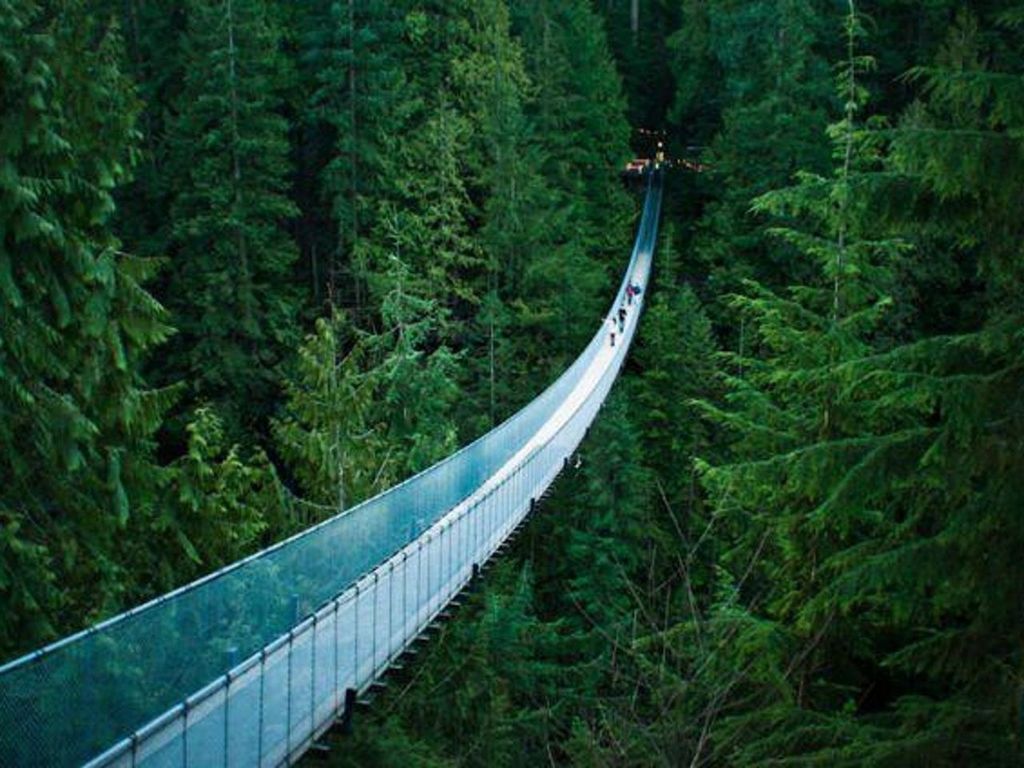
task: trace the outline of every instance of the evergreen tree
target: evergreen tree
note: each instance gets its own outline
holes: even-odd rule
[[[188,423],[186,452],[167,467],[167,493],[153,522],[148,528],[130,531],[133,538],[144,545],[130,566],[146,580],[133,597],[140,600],[160,591],[166,591],[249,555],[261,546],[294,531],[282,485],[263,450],[257,450],[247,457],[238,444],[228,445],[222,420],[209,408],[199,408]]]
[[[470,228],[471,205],[462,171],[460,149],[469,127],[463,115],[449,104],[443,94],[440,104],[421,127],[416,138],[407,137],[400,146],[393,146],[392,158],[395,163],[395,198],[381,205],[380,221],[375,240],[367,246],[367,269],[379,277],[370,277],[372,290],[379,299],[392,288],[389,281],[396,258],[408,269],[423,291],[438,302],[444,316],[468,304],[473,306],[479,299],[479,278],[482,272],[482,260]]]
[[[261,426],[272,407],[284,361],[298,339],[297,322],[301,302],[290,277],[297,250],[284,224],[297,210],[287,196],[289,172],[287,125],[279,112],[282,91],[292,83],[289,62],[281,52],[281,31],[265,0],[226,0],[216,3],[197,0],[189,5],[183,59],[186,74],[172,135],[176,172],[181,180],[172,208],[174,243],[166,298],[180,332],[161,367],[167,375],[187,381],[196,397],[214,403],[225,416],[229,433],[236,436]]]
[[[648,559],[654,550],[650,545],[657,536],[658,529],[650,519],[656,508],[651,502],[650,476],[642,464],[639,434],[631,422],[624,398],[613,396],[602,419],[594,427],[592,445],[582,455],[582,503],[573,506],[579,516],[570,527],[563,565],[567,570],[568,600],[582,613],[585,620],[601,631],[614,633],[623,631],[623,624],[630,619],[636,600],[630,589],[631,584],[641,582],[651,564]]]
[[[110,229],[114,187],[129,176],[138,105],[130,85],[120,70],[121,42],[116,24],[93,22],[82,3],[70,0],[59,2],[19,2],[0,5],[0,102],[3,110],[0,215],[0,442],[6,447],[0,454],[0,610],[6,618],[0,629],[0,653],[6,654],[44,641],[120,604],[120,595],[138,575],[121,570],[124,531],[131,520],[147,520],[162,477],[152,458],[152,437],[172,399],[172,391],[148,389],[138,376],[142,355],[169,335],[165,312],[142,285],[154,273],[153,263],[126,255]]]
[[[90,0],[89,6],[120,20],[125,38],[123,68],[133,81],[141,106],[136,126],[140,135],[137,143],[138,157],[133,176],[115,191],[117,206],[114,218],[114,229],[128,251],[141,256],[159,258],[167,255],[171,246],[172,220],[168,215],[179,183],[183,180],[177,173],[172,160],[168,132],[174,117],[184,77],[181,40],[186,22],[185,4],[179,0]],[[154,293],[164,299],[159,275],[152,285]]]
[[[429,466],[456,449],[456,429],[450,412],[458,393],[455,384],[457,358],[443,340],[444,308],[433,296],[433,283],[422,279],[402,260],[399,236],[396,230],[389,255],[389,267],[382,277],[388,288],[381,301],[381,332],[367,335],[360,343],[366,346],[376,390],[375,402],[380,404],[376,417],[377,427],[391,455],[388,470],[377,473],[380,490]]]
[[[977,16],[960,13],[933,65],[916,71],[926,95],[922,105],[912,108],[899,128],[893,149],[893,167],[906,183],[898,190],[906,207],[898,209],[894,229],[913,238],[923,260],[946,250],[957,273],[967,275],[957,292],[971,304],[950,315],[945,331],[897,348],[862,371],[886,407],[877,430],[891,440],[896,426],[915,436],[886,470],[880,489],[901,513],[870,546],[844,561],[840,595],[853,591],[864,600],[885,594],[883,618],[890,631],[884,650],[884,668],[905,683],[892,698],[887,726],[899,735],[878,748],[882,756],[916,754],[938,761],[1015,765],[1021,760],[1019,680],[1010,670],[1019,666],[1021,571],[1017,556],[1024,532],[1017,511],[1022,494],[1021,447],[1021,289],[1020,222],[1009,202],[1020,195],[1020,24],[1024,11],[1015,2]],[[901,737],[914,727],[914,741]]]
[[[660,0],[597,0],[591,4],[602,15],[607,38],[618,62],[629,104],[628,117],[631,125],[653,129],[663,127],[674,84],[667,51],[667,39],[679,25],[679,3]]]
[[[783,228],[778,232],[819,265],[820,280],[795,288],[788,299],[762,291],[738,301],[756,318],[757,337],[767,356],[746,362],[744,378],[734,380],[733,407],[714,416],[740,436],[735,463],[706,470],[706,483],[735,540],[721,561],[730,576],[704,632],[719,641],[715,652],[736,672],[729,714],[715,726],[714,755],[747,764],[781,757],[843,765],[1017,763],[1020,754],[1012,736],[1016,685],[1005,671],[1015,661],[1019,622],[1004,611],[1020,597],[1012,556],[1022,533],[1005,503],[1020,494],[1019,473],[990,442],[1018,444],[1019,362],[1007,343],[1021,325],[997,298],[980,331],[892,345],[881,321],[891,274],[904,261],[900,243],[881,239],[876,197],[897,171],[920,197],[910,200],[914,218],[894,227],[928,245],[936,230],[916,221],[926,200],[940,207],[964,194],[970,199],[968,220],[977,225],[978,201],[1008,193],[988,178],[973,190],[965,162],[982,162],[1003,140],[960,143],[965,124],[999,134],[1014,112],[984,110],[1006,96],[980,66],[971,19],[965,16],[933,73],[928,108],[913,108],[893,147],[892,163],[883,176],[869,172],[883,156],[879,139],[854,127],[862,95],[855,77],[863,61],[852,52],[857,26],[851,9],[848,62],[840,73],[847,118],[835,128],[837,172],[831,181],[805,173],[797,187],[761,198],[759,209],[820,223],[817,230]],[[969,249],[998,263],[1003,231]],[[937,229],[941,240],[966,222],[948,212]],[[723,670],[708,663],[704,687],[721,689]],[[993,269],[992,292],[1015,272]],[[956,126],[937,130],[930,121],[946,119]],[[998,530],[998,542],[982,532]]]
[[[676,89],[671,98],[669,118],[688,146],[706,146],[720,128],[725,95],[722,91],[723,64],[716,53],[718,28],[713,26],[714,10],[702,0],[683,0],[680,25],[667,42]]]
[[[545,203],[547,239],[539,244],[524,268],[517,334],[537,340],[526,347],[527,369],[544,373],[544,384],[580,351],[589,336],[621,266],[623,244],[628,242],[634,208],[613,174],[628,155],[629,128],[624,118],[625,105],[620,82],[598,18],[583,0],[556,3],[545,0],[526,0],[512,4],[512,28],[522,42],[526,73],[533,85],[533,96],[524,104],[543,163],[541,168],[550,197]]]
[[[352,301],[358,310],[365,299],[359,243],[373,228],[378,198],[386,188],[388,137],[401,134],[405,111],[406,81],[399,64],[399,47],[404,26],[399,6],[378,0],[349,0],[345,2],[322,2],[314,4],[306,20],[308,50],[305,69],[316,85],[311,97],[315,118],[329,127],[328,141],[331,151],[320,172],[322,193],[329,201],[330,216],[337,230],[322,264],[314,264],[314,284],[318,291],[326,284],[329,296]]]
[[[513,29],[523,42],[527,74],[537,90],[526,111],[533,121],[538,142],[547,157],[543,170],[549,186],[563,193],[555,208],[566,208],[562,225],[574,233],[572,238],[587,257],[597,259],[617,276],[623,244],[632,234],[632,209],[614,173],[629,156],[629,125],[624,116],[625,104],[621,82],[598,18],[583,0],[556,2],[549,0],[522,0],[513,5]],[[589,270],[581,269],[574,273],[577,277]]]
[[[828,146],[823,137],[832,103],[822,21],[831,17],[831,11],[802,2],[723,3],[704,9],[689,9],[694,27],[681,30],[673,40],[678,59],[680,89],[674,107],[677,118],[706,123],[707,94],[692,84],[717,81],[718,86],[710,101],[719,105],[721,127],[702,158],[710,169],[711,198],[697,226],[694,249],[715,293],[735,291],[741,279],[752,278],[778,286],[805,279],[804,262],[784,244],[765,239],[760,223],[748,212],[750,199],[787,184],[798,169],[822,173],[828,163]]]
[[[293,467],[307,499],[340,511],[369,496],[380,484],[378,463],[385,452],[380,435],[375,432],[374,401],[375,390],[372,376],[366,369],[366,348],[351,338],[356,335],[340,311],[331,317],[318,320],[314,332],[299,351],[296,377],[288,382],[284,416],[274,424],[276,439],[282,453]]]
[[[516,311],[526,295],[526,275],[542,251],[553,246],[550,210],[553,201],[540,174],[544,161],[525,113],[525,103],[531,93],[519,44],[511,38],[508,12],[503,2],[478,3],[474,24],[478,30],[466,59],[456,62],[456,87],[469,121],[476,126],[469,195],[482,201],[477,207],[482,217],[478,237],[486,258],[486,285],[477,290],[482,294],[476,316],[470,321],[467,342],[469,353],[463,386],[471,396],[462,401],[467,413],[466,421],[478,421],[471,435],[496,424],[531,397],[534,387],[527,361],[518,355]],[[521,386],[527,380],[532,386]]]
[[[318,322],[317,329],[300,350],[297,377],[287,384],[288,396],[283,416],[273,425],[277,442],[310,500],[340,510],[384,490],[447,455],[456,448],[456,431],[450,412],[457,393],[454,385],[457,358],[441,340],[445,309],[434,297],[430,282],[414,273],[402,260],[401,227],[395,223],[390,251],[382,249],[373,257],[388,260],[377,268],[387,271],[373,274],[372,290],[381,290],[379,328],[365,331],[351,326],[339,315]]]
[[[690,517],[696,513],[699,499],[692,463],[695,456],[704,454],[713,442],[704,425],[700,423],[693,401],[699,398],[716,400],[715,346],[709,321],[692,288],[681,281],[677,254],[673,247],[674,229],[667,225],[658,247],[656,282],[645,312],[632,360],[640,370],[629,393],[636,404],[636,420],[641,429],[647,465],[656,471],[667,501],[681,516]]]

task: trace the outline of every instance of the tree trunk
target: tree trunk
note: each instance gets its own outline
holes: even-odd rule
[[[496,414],[495,412],[496,406],[496,377],[495,354],[495,327],[492,306],[492,314],[489,324],[489,396],[490,425],[493,429],[495,425]]]
[[[238,93],[236,62],[237,53],[235,43],[233,9],[232,0],[226,0],[228,43],[230,92],[230,111],[232,138],[232,157],[233,193],[236,217],[241,215],[240,209],[242,205],[241,160],[239,154],[240,139]],[[253,315],[251,303],[252,291],[250,267],[248,263],[247,244],[243,229],[238,226],[237,241],[240,275],[240,289],[237,293],[241,299],[243,315],[246,325],[251,328],[253,321]]]
[[[359,226],[358,217],[358,123],[356,73],[357,52],[356,47],[356,37],[355,0],[348,0],[350,61],[348,83],[350,119],[349,155],[350,167],[350,207],[349,260],[352,267],[356,265],[356,250]],[[362,309],[361,275],[355,274],[354,278],[355,300],[357,313]]]

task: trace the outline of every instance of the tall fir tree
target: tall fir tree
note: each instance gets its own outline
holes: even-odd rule
[[[607,39],[618,63],[628,101],[628,116],[631,126],[655,129],[663,127],[667,110],[671,102],[674,80],[667,49],[669,36],[679,25],[680,3],[655,0],[592,0],[591,4],[602,19]]]
[[[715,358],[717,350],[710,323],[692,287],[683,281],[674,241],[675,229],[668,224],[661,235],[656,260],[655,282],[632,359],[638,369],[638,375],[630,381],[630,396],[636,403],[636,419],[642,430],[648,465],[655,470],[667,503],[687,519],[697,514],[700,498],[692,465],[695,456],[704,454],[713,441],[705,426],[696,417],[695,399],[716,400],[717,384]]]
[[[827,60],[832,37],[824,31],[832,10],[799,2],[768,0],[761,2],[726,3],[705,7],[686,6],[689,24],[672,38],[679,82],[673,111],[684,133],[691,123],[720,125],[701,159],[707,170],[700,183],[709,193],[692,244],[703,272],[708,274],[712,293],[721,294],[736,290],[740,280],[750,278],[778,286],[805,279],[804,262],[786,244],[765,239],[760,222],[749,211],[750,199],[788,183],[798,169],[822,173],[828,165],[828,143],[823,137],[833,103]],[[708,113],[708,103],[717,105],[717,119]],[[717,85],[709,95],[701,86],[711,83]],[[715,318],[725,325],[720,308]]]
[[[512,38],[508,11],[503,2],[478,3],[474,13],[474,31],[467,57],[455,63],[454,84],[462,109],[475,127],[468,167],[470,199],[475,199],[481,222],[477,235],[485,258],[486,282],[479,290],[481,297],[469,326],[466,342],[469,350],[463,386],[469,395],[463,403],[473,435],[500,422],[531,395],[536,382],[523,386],[530,377],[528,363],[516,354],[516,310],[526,295],[526,277],[539,253],[553,246],[550,210],[553,200],[542,179],[543,158],[524,110],[531,86],[525,71],[520,44]]]
[[[330,147],[320,171],[320,192],[327,201],[334,232],[323,253],[313,264],[315,290],[360,311],[366,298],[360,242],[373,229],[378,199],[387,188],[388,136],[402,134],[406,111],[406,77],[399,64],[404,22],[401,6],[378,0],[349,0],[345,2],[322,2],[313,4],[303,22],[308,27],[303,71],[316,83],[311,96],[312,122],[327,126],[326,145]]]
[[[623,244],[627,242],[635,208],[613,174],[628,155],[629,128],[624,116],[625,104],[618,75],[599,19],[584,0],[557,3],[546,0],[530,0],[511,5],[512,28],[522,45],[526,71],[533,87],[525,108],[543,163],[541,170],[551,198],[546,202],[548,241],[536,251],[524,270],[521,302],[517,309],[517,333],[538,341],[526,347],[528,369],[542,372],[547,381],[580,351],[589,336],[621,264]]]
[[[90,5],[94,13],[119,18],[125,39],[123,67],[134,83],[142,107],[136,124],[139,134],[137,163],[132,178],[116,190],[115,231],[130,252],[146,257],[165,257],[170,247],[173,221],[168,215],[180,178],[174,171],[168,133],[177,111],[176,107],[184,78],[181,40],[186,26],[186,6],[181,0],[91,0]],[[159,275],[152,290],[162,297]]]
[[[196,399],[215,404],[225,417],[229,434],[236,437],[263,428],[278,392],[282,366],[299,338],[298,318],[302,302],[291,275],[297,249],[284,224],[297,212],[288,195],[290,167],[287,123],[280,112],[283,91],[293,83],[290,62],[282,51],[278,17],[265,0],[226,0],[217,3],[198,0],[189,4],[183,59],[186,74],[171,135],[175,172],[181,181],[170,212],[173,220],[173,243],[166,299],[180,333],[160,364],[164,375],[186,381]]]
[[[314,332],[300,349],[295,375],[286,386],[287,398],[282,416],[274,425],[276,441],[280,451],[294,469],[306,499],[340,512],[368,496],[380,485],[381,458],[386,452],[376,428],[374,397],[377,393],[367,365],[365,345],[359,344],[351,323],[338,309],[331,317],[319,319]]]
[[[723,558],[726,588],[706,625],[733,673],[733,702],[714,728],[713,756],[748,763],[780,758],[845,765],[1016,763],[1021,755],[1015,738],[1016,684],[1008,670],[1017,662],[1019,622],[1004,611],[1020,599],[1011,555],[1022,535],[1006,501],[1020,495],[1019,468],[998,447],[1020,444],[1019,356],[1009,344],[1021,326],[999,288],[1018,280],[1000,222],[981,234],[979,211],[1010,191],[993,176],[970,172],[1004,154],[1003,131],[1017,118],[997,107],[1007,95],[981,65],[978,26],[964,15],[934,70],[921,71],[929,80],[928,104],[912,108],[891,146],[853,123],[863,96],[856,82],[861,60],[853,51],[857,26],[851,5],[847,62],[839,73],[847,118],[835,127],[837,173],[832,180],[805,173],[797,187],[762,197],[757,206],[767,213],[819,223],[816,229],[782,227],[778,232],[819,266],[819,279],[793,289],[788,299],[762,291],[739,301],[756,319],[757,336],[767,356],[746,362],[743,378],[734,380],[733,407],[714,417],[741,436],[735,463],[707,470],[707,486],[735,541]],[[907,260],[905,246],[885,235],[892,233],[926,249],[940,243],[992,265],[985,318],[976,330],[894,344],[891,322],[882,319],[893,277]],[[708,664],[707,690],[721,689],[721,669]],[[920,219],[929,204],[943,214],[934,224]],[[972,230],[971,241],[956,238],[961,225]],[[1019,68],[1019,56],[1000,61]]]
[[[122,569],[126,525],[149,518],[163,477],[152,456],[153,436],[173,398],[173,391],[146,388],[138,373],[143,356],[170,334],[165,311],[143,286],[155,271],[153,263],[124,254],[110,229],[114,187],[127,179],[134,159],[136,98],[120,68],[121,40],[116,24],[94,21],[81,1],[33,2],[5,3],[0,10],[0,98],[4,111],[0,191],[0,440],[5,448],[0,454],[0,610],[6,618],[0,629],[0,654],[27,648],[115,607],[136,576]]]

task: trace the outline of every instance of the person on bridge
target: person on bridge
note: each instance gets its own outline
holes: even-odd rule
[[[610,338],[610,346],[614,347],[615,345],[616,327],[614,315],[608,318],[611,325]]]
[[[618,313],[618,318],[619,328],[620,332],[624,332],[624,325],[627,312],[626,308],[620,306]]]

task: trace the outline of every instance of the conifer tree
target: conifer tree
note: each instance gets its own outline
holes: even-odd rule
[[[373,244],[366,247],[376,252],[367,255],[368,269],[379,276],[374,283],[378,299],[390,289],[384,276],[391,274],[396,257],[425,293],[438,302],[442,317],[460,306],[477,304],[483,263],[470,229],[471,203],[467,192],[460,152],[469,130],[467,119],[449,101],[449,95],[442,94],[438,105],[414,136],[403,137],[401,144],[393,145],[391,155],[394,164],[394,197],[384,202],[378,215],[380,221]]]
[[[291,85],[291,68],[281,49],[281,33],[277,19],[264,0],[195,1],[187,5],[188,19],[183,58],[186,75],[171,138],[180,181],[172,209],[174,243],[167,294],[179,334],[162,367],[168,375],[186,380],[197,398],[217,404],[233,436],[260,426],[271,410],[284,360],[298,339],[297,324],[301,302],[291,279],[297,249],[284,225],[297,211],[287,195],[289,169],[287,125],[280,112],[283,90]]]
[[[362,330],[345,321],[340,314],[318,321],[316,331],[300,350],[297,376],[288,382],[284,415],[274,423],[276,441],[311,501],[341,510],[389,487],[433,463],[456,448],[456,433],[451,411],[455,398],[456,357],[443,342],[446,311],[429,279],[418,274],[402,260],[408,246],[401,218],[391,211],[380,220],[391,227],[390,242],[371,251],[371,294],[379,304],[379,327]]]
[[[600,421],[594,427],[592,444],[582,455],[583,503],[576,505],[576,512],[582,516],[571,526],[563,565],[568,571],[569,600],[582,612],[587,623],[594,624],[599,631],[616,632],[631,618],[635,600],[627,585],[643,580],[652,549],[649,545],[657,536],[657,530],[649,518],[656,508],[650,503],[651,489],[650,477],[640,458],[641,445],[638,432],[629,419],[629,409],[622,397],[613,397]]]
[[[132,178],[116,190],[115,231],[129,252],[146,257],[163,258],[169,253],[173,221],[168,215],[180,179],[172,162],[168,131],[174,118],[184,76],[181,41],[186,23],[185,4],[180,0],[89,0],[95,14],[119,18],[125,39],[123,68],[134,84],[141,106],[137,121],[138,137],[138,158]],[[159,274],[151,289],[160,299],[165,299]]]
[[[585,255],[618,266],[623,240],[628,240],[632,230],[631,211],[627,197],[613,174],[629,156],[629,125],[624,116],[625,104],[622,86],[599,19],[585,1],[522,0],[512,7],[513,29],[522,40],[527,74],[537,90],[527,109],[533,122],[538,142],[547,157],[543,170],[549,186],[564,193],[556,209],[566,207],[565,227],[572,229]]]
[[[366,370],[366,348],[356,340],[357,334],[339,310],[334,315],[317,321],[315,330],[300,349],[295,377],[286,384],[287,399],[284,414],[274,425],[276,441],[282,453],[292,466],[307,499],[340,511],[369,496],[380,484],[378,462],[385,452],[381,435],[376,432],[375,388],[372,374]]]
[[[831,180],[804,173],[798,186],[762,197],[760,210],[819,222],[818,230],[783,228],[777,231],[817,264],[821,277],[782,298],[761,289],[738,302],[756,318],[757,337],[768,356],[746,362],[744,378],[734,380],[731,409],[714,412],[715,419],[741,435],[735,463],[706,470],[706,481],[716,507],[729,518],[735,545],[722,557],[729,576],[707,627],[737,674],[735,702],[717,727],[717,754],[748,764],[782,756],[841,765],[984,762],[1010,765],[1019,759],[1008,714],[1016,707],[1015,683],[1005,671],[1020,621],[1003,611],[1020,599],[1010,552],[1019,546],[1021,530],[1005,502],[1019,494],[1019,472],[991,446],[1018,444],[1019,358],[1006,344],[1021,324],[997,309],[978,331],[892,345],[882,315],[892,274],[905,261],[905,247],[877,235],[896,231],[928,247],[970,221],[976,227],[980,200],[993,201],[1009,191],[989,177],[973,188],[965,163],[1001,155],[1002,138],[961,143],[966,123],[981,134],[1013,123],[1013,111],[984,110],[1006,96],[982,68],[970,17],[963,19],[931,78],[928,107],[913,109],[897,136],[887,174],[870,173],[884,156],[878,135],[856,129],[854,120],[863,99],[856,77],[864,60],[853,52],[857,23],[850,9],[847,64],[839,71],[847,118],[835,127],[837,173]],[[896,174],[904,175],[899,194],[916,187],[911,217],[892,228],[882,227],[875,199]],[[940,208],[963,194],[971,199],[966,220],[950,214],[935,228],[914,221],[926,199]],[[998,223],[970,249],[996,266],[1005,246]],[[1001,280],[1016,280],[1014,269],[992,271],[994,298]],[[979,532],[999,530],[998,542]],[[717,671],[705,683],[713,691]]]
[[[375,415],[378,431],[391,455],[382,462],[383,469],[377,473],[378,491],[427,467],[455,450],[457,442],[451,408],[457,396],[455,385],[457,358],[445,341],[445,306],[435,297],[433,281],[422,277],[404,261],[398,222],[391,221],[393,228],[387,270],[379,277],[386,288],[381,297],[381,329],[360,341],[366,348],[376,394],[374,400],[379,406]]]
[[[926,97],[910,110],[896,133],[891,166],[901,179],[894,229],[912,238],[923,260],[944,252],[952,274],[965,276],[956,289],[964,305],[941,318],[946,326],[865,365],[861,375],[882,405],[876,430],[890,440],[902,431],[909,435],[899,460],[886,466],[879,489],[900,513],[875,541],[845,561],[835,592],[881,602],[883,622],[889,631],[882,665],[906,683],[892,698],[888,728],[900,735],[878,748],[881,756],[925,755],[934,760],[1012,765],[1021,760],[1019,678],[1009,671],[1019,662],[1021,571],[1017,555],[1024,535],[1017,510],[1022,497],[1021,430],[1021,287],[1020,222],[1010,201],[1020,196],[1020,54],[1022,10],[1017,2],[983,16],[960,12],[934,62],[913,72]],[[899,736],[919,723],[913,741]]]
[[[668,503],[682,516],[689,517],[697,512],[698,494],[692,464],[694,457],[705,454],[712,441],[700,422],[693,401],[699,398],[716,401],[715,347],[710,324],[696,295],[690,286],[680,281],[679,258],[673,243],[675,231],[667,225],[658,245],[656,281],[646,308],[632,359],[641,371],[630,387],[631,398],[636,404],[636,420],[642,431],[647,465],[656,470]]]
[[[127,179],[132,164],[138,103],[120,68],[121,40],[116,24],[92,21],[83,3],[29,1],[0,5],[0,101],[3,105],[0,195],[0,442],[5,448],[0,454],[0,610],[6,618],[0,629],[0,654],[37,644],[119,604],[120,594],[135,575],[121,570],[126,524],[149,519],[162,476],[152,459],[152,437],[172,399],[172,391],[147,389],[138,375],[142,356],[170,334],[165,311],[142,286],[154,273],[153,263],[124,254],[110,228],[114,187]]]
[[[599,19],[585,1],[553,2],[546,0],[517,1],[511,8],[513,30],[521,41],[526,72],[532,84],[532,96],[524,105],[542,161],[541,172],[550,197],[545,204],[547,237],[524,268],[521,304],[517,312],[519,333],[539,341],[529,347],[528,369],[544,372],[546,380],[579,352],[601,312],[612,282],[609,276],[618,274],[623,246],[628,241],[634,207],[611,172],[627,158],[629,129],[623,114],[625,107],[620,84]]]
[[[162,500],[160,512],[148,529],[133,532],[148,548],[148,557],[140,557],[131,566],[147,576],[146,590],[137,592],[136,599],[167,590],[247,556],[267,542],[277,540],[294,530],[284,491],[273,466],[263,451],[258,448],[248,455],[240,445],[228,443],[222,420],[210,408],[199,408],[192,416],[186,427],[187,438],[186,451],[166,467],[168,496]]]
[[[469,392],[463,406],[482,423],[472,433],[495,425],[532,395],[533,387],[522,385],[531,378],[528,362],[517,351],[516,306],[520,306],[526,292],[526,277],[541,252],[553,246],[550,210],[553,202],[540,173],[544,161],[524,111],[530,91],[519,44],[511,38],[508,12],[503,2],[485,2],[475,8],[475,30],[466,57],[456,62],[454,82],[462,109],[475,127],[469,167],[469,196],[477,202],[481,220],[478,236],[486,262],[486,284],[477,289],[481,296],[476,314],[469,324],[468,355],[464,386]]]
[[[316,85],[311,97],[316,122],[323,122],[330,128],[327,140],[331,150],[320,173],[322,195],[328,200],[331,218],[337,230],[325,258],[316,265],[316,287],[328,286],[330,297],[352,301],[359,309],[365,298],[359,243],[373,229],[378,199],[387,188],[387,136],[401,135],[407,110],[406,78],[398,62],[404,24],[399,6],[379,0],[348,0],[344,2],[322,2],[314,4],[305,21],[308,27],[305,69]]]
[[[691,9],[693,28],[682,28],[672,42],[678,56],[679,88],[674,109],[685,130],[692,122],[707,123],[706,109],[709,102],[717,105],[721,126],[701,160],[710,168],[703,184],[712,185],[712,197],[699,221],[694,249],[716,292],[723,294],[736,290],[741,279],[752,278],[778,286],[805,279],[804,262],[783,243],[764,239],[760,223],[748,212],[750,199],[789,183],[797,169],[823,173],[828,164],[828,146],[824,136],[831,104],[826,42],[823,22],[832,12],[805,3],[768,1],[724,3],[703,9]],[[695,78],[699,83],[717,82],[715,98],[693,85]]]
[[[674,74],[669,65],[670,58],[667,54],[667,38],[679,25],[679,3],[648,0],[608,0],[591,4],[602,17],[605,35],[619,65],[628,101],[628,122],[635,127],[658,128],[664,125],[666,111],[671,102]]]

